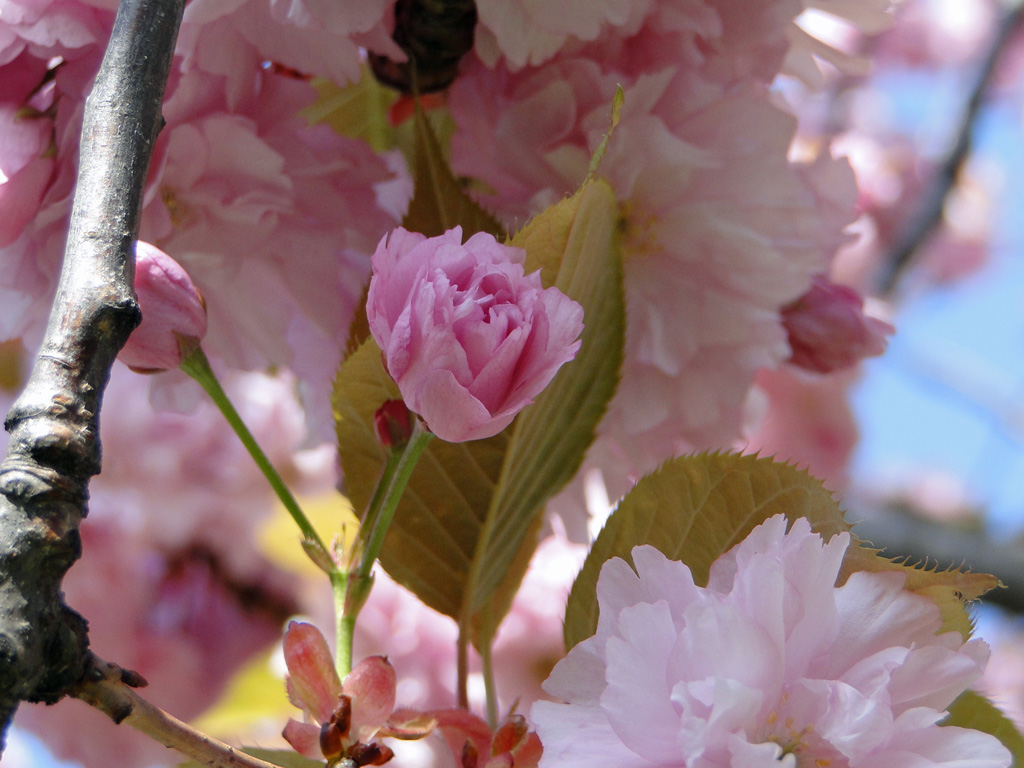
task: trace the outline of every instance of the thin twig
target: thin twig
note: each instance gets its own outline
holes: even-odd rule
[[[946,200],[958,179],[972,147],[978,114],[998,64],[1024,18],[1024,2],[1016,0],[1000,21],[986,56],[979,69],[963,110],[953,144],[935,175],[923,201],[883,261],[884,273],[880,280],[880,295],[887,296],[892,294],[918,251],[929,238],[941,221]]]
[[[152,148],[161,125],[160,110],[184,0],[122,0],[108,47],[85,109],[76,192],[61,277],[45,337],[25,390],[7,417],[6,426],[11,434],[7,456],[0,468],[0,731],[5,731],[20,701],[56,701],[85,673],[89,644],[84,620],[64,605],[60,586],[64,574],[81,552],[79,525],[87,510],[88,481],[100,468],[98,412],[112,363],[140,317],[133,291],[132,241],[137,237],[140,203]]]
[[[199,731],[165,712],[143,698],[124,681],[132,682],[133,675],[116,666],[93,657],[88,673],[70,694],[107,714],[115,723],[128,725],[151,737],[162,744],[203,765],[219,768],[279,768],[273,764],[246,754]]]

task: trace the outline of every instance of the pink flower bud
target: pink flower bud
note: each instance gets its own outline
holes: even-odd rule
[[[162,250],[140,240],[136,244],[135,287],[143,319],[119,354],[119,359],[138,373],[154,373],[175,368],[198,347],[207,330],[207,315],[203,298],[183,268]]]
[[[381,241],[372,259],[373,273],[368,295],[367,312],[371,333],[383,352],[388,371],[395,380],[408,407],[423,418],[434,433],[450,443],[479,439],[497,434],[548,385],[560,366],[573,358],[579,348],[583,308],[555,288],[543,289],[539,273],[524,275],[524,251],[499,244],[493,236],[479,232],[462,245],[462,230],[458,227],[432,239],[400,228]]]
[[[853,366],[863,358],[882,354],[886,347],[886,337],[895,331],[890,324],[863,314],[863,298],[852,288],[835,284],[822,276],[815,276],[810,290],[782,311],[783,324],[787,332],[791,351],[790,363],[810,371],[826,373]]]

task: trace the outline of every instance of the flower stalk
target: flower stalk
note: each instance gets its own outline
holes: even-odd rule
[[[233,429],[302,533],[307,554],[313,548],[320,557],[310,553],[310,558],[322,568],[332,560],[325,544],[246,425],[231,402],[212,369],[203,350],[200,346],[181,362],[180,368],[200,385],[219,409]]]
[[[344,578],[345,586],[343,594],[339,593],[340,580],[334,582],[338,633],[338,645],[337,662],[339,675],[343,678],[351,670],[352,648],[355,622],[372,589],[372,568],[378,557],[400,501],[417,463],[433,437],[419,419],[414,419],[408,442],[388,448],[384,469],[361,525],[357,548],[359,561],[355,569],[347,572]]]

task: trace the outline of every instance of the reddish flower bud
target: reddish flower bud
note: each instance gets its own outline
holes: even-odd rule
[[[386,449],[401,448],[407,444],[411,436],[413,427],[412,416],[403,400],[387,400],[376,412],[374,416],[374,425],[378,440]]]
[[[143,319],[119,354],[119,359],[138,373],[152,373],[177,368],[185,357],[197,349],[207,330],[207,317],[205,304],[199,292],[183,268],[162,250],[139,240],[136,245],[135,288]]]
[[[322,724],[320,729],[319,744],[320,750],[325,758],[329,760],[335,760],[343,754],[344,748],[342,733],[332,716],[332,720],[327,723]]]
[[[863,314],[863,298],[852,288],[832,283],[823,276],[816,276],[811,287],[805,294],[782,310],[782,318],[792,352],[789,362],[804,369],[821,373],[827,373],[852,366],[865,357],[880,355],[885,349],[887,336],[895,330],[889,323]]]
[[[521,715],[514,714],[495,731],[491,747],[491,755],[498,755],[507,752],[511,752],[529,735],[529,728],[525,718]]]
[[[370,744],[357,743],[348,749],[347,757],[359,768],[366,766],[378,766],[383,765],[391,760],[394,756],[394,752],[388,747],[375,742]]]

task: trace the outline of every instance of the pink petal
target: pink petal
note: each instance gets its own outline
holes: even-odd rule
[[[307,723],[301,723],[290,718],[282,733],[286,741],[301,755],[318,760],[323,757],[320,750],[320,727]]]
[[[288,687],[290,701],[308,712],[319,724],[328,721],[343,690],[330,652],[322,633],[310,623],[290,622],[284,638],[284,654],[289,673]]]
[[[485,721],[466,710],[458,709],[447,709],[428,712],[437,720],[437,726],[441,731],[448,745],[457,764],[461,764],[463,752],[467,743],[471,743],[478,755],[485,755],[489,753],[491,740],[491,732]]]
[[[379,732],[379,735],[404,740],[417,740],[425,737],[434,731],[437,726],[437,720],[428,713],[410,709],[401,709],[394,712]]]
[[[351,740],[368,743],[386,722],[394,710],[395,702],[396,675],[393,667],[384,656],[372,656],[361,661],[346,677],[342,687],[345,694],[352,698]]]

